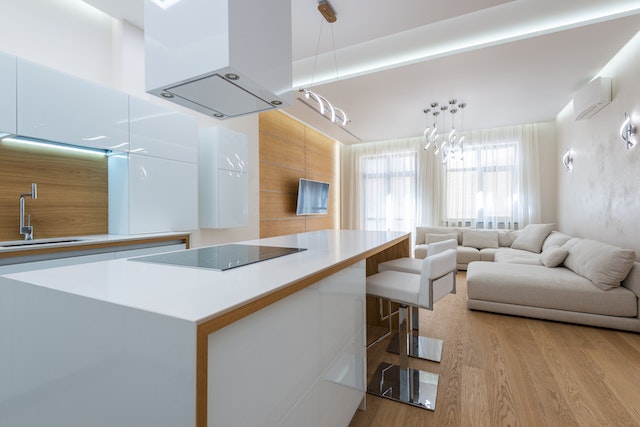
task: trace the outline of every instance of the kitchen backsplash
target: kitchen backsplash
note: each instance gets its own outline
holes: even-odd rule
[[[19,201],[21,194],[31,193],[31,183],[37,183],[37,200],[25,196],[25,226],[27,222],[27,216],[31,215],[30,221],[33,228],[33,239],[83,235],[108,234],[108,179],[107,156],[68,152],[52,148],[42,148],[4,142],[0,142],[0,241],[21,240],[25,238],[20,233],[20,218]]]

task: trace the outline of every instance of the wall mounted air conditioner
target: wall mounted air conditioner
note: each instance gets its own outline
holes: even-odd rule
[[[611,78],[607,77],[598,77],[590,82],[575,95],[573,102],[575,120],[589,119],[605,106],[611,102]]]

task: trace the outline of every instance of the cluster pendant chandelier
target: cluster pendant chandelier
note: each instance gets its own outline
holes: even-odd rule
[[[306,88],[302,88],[297,91],[302,92],[306,99],[315,101],[318,105],[317,111],[332,122],[341,125],[347,125],[350,121],[344,111],[340,108],[336,107],[324,97]],[[327,0],[318,0],[318,9],[325,20],[331,24],[338,20],[333,9]],[[338,79],[337,64],[335,53],[335,41],[333,37],[333,26],[331,26],[331,36],[333,45],[334,59],[336,70],[336,80]],[[321,24],[318,39],[316,54],[316,62],[317,64],[318,53],[322,31],[322,26],[323,22],[321,19]],[[314,62],[311,85],[313,85],[313,75],[315,71],[316,64]]]
[[[428,150],[432,147],[435,156],[441,155],[443,165],[450,159],[463,159],[464,149],[463,114],[465,108],[467,104],[463,102],[459,103],[454,98],[446,104],[441,105],[436,102],[431,103],[429,107],[423,110],[426,116],[427,123],[424,135],[426,142],[424,149]],[[460,112],[461,118],[460,132],[455,128],[455,115]],[[447,131],[446,124],[446,116],[447,110],[451,115],[451,128]],[[440,128],[438,126],[438,117],[442,116],[442,124]],[[430,114],[433,118],[433,122],[430,126]]]

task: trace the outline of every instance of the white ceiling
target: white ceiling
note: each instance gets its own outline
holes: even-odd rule
[[[347,113],[352,122],[343,128],[327,120],[297,98],[285,111],[341,142],[374,141],[421,135],[427,122],[423,109],[434,101],[445,102],[452,98],[467,102],[464,117],[464,129],[477,129],[553,120],[579,89],[591,79],[626,42],[640,30],[640,0],[447,0],[403,0],[395,2],[379,0],[329,0],[339,18],[333,25],[323,21],[317,9],[317,0],[292,0],[292,22],[294,87],[311,87]],[[143,0],[83,0],[116,18],[125,19],[143,28]]]

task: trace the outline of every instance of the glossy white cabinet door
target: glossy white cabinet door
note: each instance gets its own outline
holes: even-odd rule
[[[133,308],[125,307],[25,283],[10,283],[5,279],[0,281],[0,406],[0,427],[46,426],[51,427],[88,426],[95,427],[136,426],[170,427],[195,425],[195,327],[193,323]]]
[[[197,164],[188,163],[132,154],[129,154],[129,234],[192,230],[197,228]]]
[[[17,130],[20,135],[81,146],[120,151],[128,151],[129,131],[128,95],[101,85],[84,80],[19,58],[17,62],[17,86],[18,90],[17,111]]]
[[[248,172],[248,151],[247,136],[243,134],[224,128],[218,127],[216,133],[217,151],[217,167],[220,169],[243,172]]]
[[[248,197],[243,196],[248,193],[248,173],[235,172],[218,169],[218,228],[227,228],[245,226],[248,222]]]
[[[197,164],[181,162],[133,154],[122,154],[109,157],[109,234],[133,234],[192,230],[197,228]]]
[[[130,152],[168,159],[192,163],[197,163],[197,152],[198,130],[196,118],[168,107],[130,96]]]
[[[199,153],[199,226],[205,228],[227,228],[244,226],[248,225],[248,145],[246,135],[225,128],[215,127],[200,129]]]
[[[5,133],[16,134],[16,57],[0,52],[0,136]]]
[[[365,261],[339,271],[325,279],[209,335],[208,346],[208,421],[210,426],[244,425],[253,426],[347,426],[365,394],[366,360],[364,337],[365,323],[364,304],[366,288]]]

